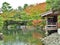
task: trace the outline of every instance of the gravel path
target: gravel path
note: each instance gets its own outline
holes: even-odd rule
[[[54,33],[42,39],[42,41],[44,44],[45,45],[60,45],[60,34],[56,33]]]

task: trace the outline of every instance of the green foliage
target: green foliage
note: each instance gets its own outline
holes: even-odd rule
[[[46,6],[51,5],[48,7],[51,7],[51,9],[60,11],[60,0],[47,0],[48,5]]]
[[[58,23],[60,23],[60,16],[58,16]]]
[[[0,16],[0,32],[2,29],[4,21],[2,16]]]
[[[2,11],[4,12],[13,10],[12,9],[12,8],[9,3],[5,2],[2,4]]]
[[[23,9],[20,5],[18,8],[19,11],[23,11]]]
[[[51,6],[47,3],[46,7],[46,11],[49,11],[51,8]]]
[[[29,20],[29,16],[25,13],[27,12],[22,11],[20,14],[21,16],[21,20]]]
[[[25,10],[28,6],[28,4],[24,4],[24,8]]]

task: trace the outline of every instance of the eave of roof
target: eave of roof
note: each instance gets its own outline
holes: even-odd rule
[[[45,12],[42,14],[40,15],[43,17],[48,16],[46,15],[52,14],[52,11],[50,10],[46,12]]]
[[[57,11],[53,12],[52,10],[48,10],[50,11],[45,12],[42,14],[40,15],[43,17],[54,15],[60,15],[60,11]]]

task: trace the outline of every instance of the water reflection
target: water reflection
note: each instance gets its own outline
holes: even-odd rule
[[[0,45],[27,45],[27,43],[18,41],[13,41],[15,42],[10,41],[6,42],[2,41],[0,41]]]
[[[32,33],[36,31],[35,30],[31,31],[28,31],[24,32],[20,30],[15,31],[17,30],[6,30],[3,32],[4,38],[1,42],[0,40],[0,45],[42,45],[41,41],[37,39],[33,38],[32,34],[34,34]],[[38,30],[38,32],[39,32],[39,31]]]
[[[4,45],[25,45],[25,43],[18,41],[13,42],[9,41],[4,43],[2,44]],[[26,45],[27,45],[27,44],[26,43]]]
[[[7,35],[6,37],[6,34],[4,38],[6,38],[4,40],[0,40],[0,45],[27,45],[27,43],[25,42],[20,41],[19,39],[19,35],[18,34],[14,36],[12,35]],[[10,38],[11,38],[11,39],[10,40]],[[13,40],[12,41],[12,39],[13,39]]]

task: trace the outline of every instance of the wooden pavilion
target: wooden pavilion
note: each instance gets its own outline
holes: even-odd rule
[[[49,34],[56,32],[57,32],[58,28],[58,15],[60,14],[59,11],[52,12],[54,11],[51,10],[49,11],[48,11],[42,14],[42,17],[45,17],[46,21],[46,24],[45,29],[47,33],[48,31],[48,35]]]

